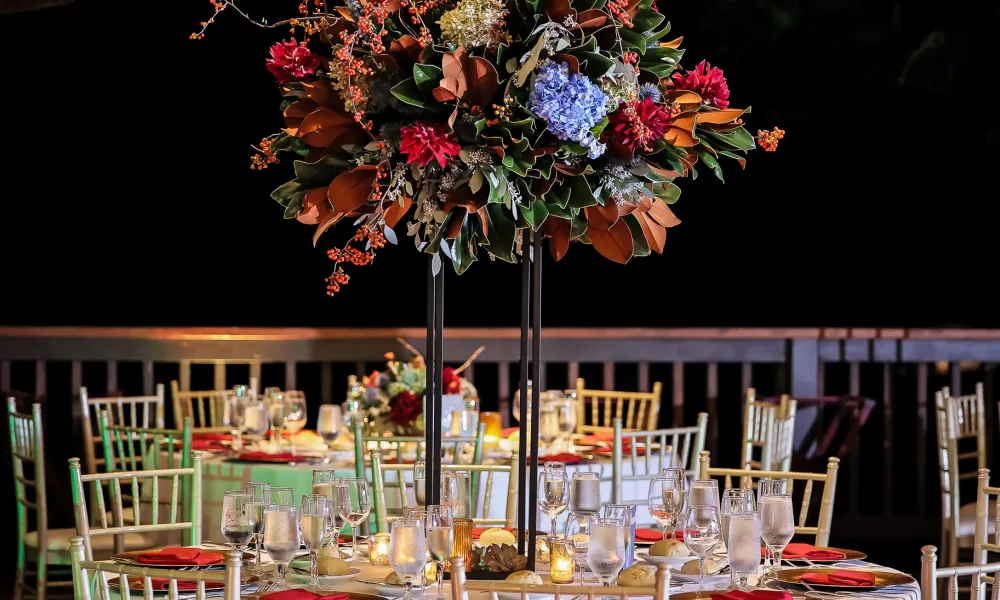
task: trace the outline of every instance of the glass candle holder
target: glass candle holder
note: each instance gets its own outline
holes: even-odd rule
[[[467,571],[471,566],[472,537],[473,529],[473,520],[470,518],[454,518],[453,525],[454,542],[452,548],[451,557],[464,557]]]
[[[575,576],[575,547],[572,541],[566,540],[551,540],[549,545],[550,565],[550,573],[551,581],[556,584],[571,584]]]
[[[391,536],[387,533],[377,533],[372,535],[368,536],[367,540],[370,562],[373,566],[389,566],[389,549]]]
[[[540,562],[548,562],[550,559],[550,549],[546,537],[538,537],[536,540],[536,559]]]
[[[479,416],[480,422],[484,424],[485,428],[483,441],[485,446],[489,448],[493,448],[498,444],[501,434],[501,414],[494,412],[482,412]]]
[[[428,559],[425,565],[424,571],[425,585],[433,585],[436,581],[437,565],[428,555]]]

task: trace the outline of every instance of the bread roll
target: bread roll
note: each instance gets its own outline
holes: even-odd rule
[[[532,571],[528,570],[522,570],[509,574],[505,580],[506,582],[518,584],[527,584],[540,585],[544,583],[541,577]]]
[[[498,545],[515,545],[516,541],[513,533],[501,528],[490,528],[481,534],[478,541],[480,545],[487,546],[495,544]]]
[[[649,555],[674,558],[682,558],[692,556],[690,551],[681,541],[668,539],[658,541],[651,546],[649,550]]]
[[[347,575],[351,572],[349,567],[344,560],[340,557],[339,552],[336,548],[325,548],[319,552],[318,559],[318,573],[322,576],[332,576]]]
[[[621,572],[618,578],[618,585],[628,587],[653,587],[655,584],[656,572],[656,568],[650,565],[636,564]]]
[[[699,561],[695,560],[691,560],[684,564],[680,572],[687,575],[696,575],[700,574],[700,570]],[[704,562],[706,575],[715,575],[721,570],[722,566],[712,558],[707,558]]]
[[[403,585],[403,582],[399,576],[394,571],[387,575],[385,579],[385,583],[391,585]]]

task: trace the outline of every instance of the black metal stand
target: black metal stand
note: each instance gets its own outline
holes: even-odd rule
[[[519,460],[523,461],[529,456],[527,470],[523,462],[519,466],[518,497],[518,548],[527,558],[527,568],[534,571],[536,548],[538,483],[538,425],[540,418],[540,400],[534,396],[540,396],[541,382],[540,344],[541,340],[541,267],[542,235],[536,234],[532,240],[526,228],[522,233],[522,278],[520,360],[520,420]],[[531,378],[532,384],[530,419],[528,415],[528,397],[529,321],[531,328]]]
[[[442,437],[441,424],[443,376],[443,332],[444,276],[443,269],[439,268],[438,273],[434,274],[433,257],[429,255],[427,277],[427,327],[426,368],[427,386],[425,394],[426,402],[424,419],[426,443],[427,448],[425,458],[426,469],[425,482],[425,504],[430,505],[440,503],[441,478],[441,443]]]

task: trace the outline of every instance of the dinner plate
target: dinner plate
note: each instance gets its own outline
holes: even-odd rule
[[[817,547],[817,550],[828,550],[840,552],[846,556],[842,559],[824,559],[818,560],[798,558],[788,558],[782,555],[782,560],[788,562],[807,562],[817,564],[825,564],[836,563],[849,560],[863,560],[867,558],[867,554],[859,551],[830,547]]]
[[[293,559],[289,564],[288,578],[298,580],[297,583],[309,583],[311,562],[309,558],[301,559]],[[353,579],[359,576],[361,572],[361,569],[350,568],[350,573],[342,575],[320,575],[319,579],[321,586],[325,583],[331,583]]]
[[[656,565],[663,563],[669,565],[674,568],[678,569],[691,560],[697,560],[697,556],[676,557],[651,556],[646,552],[637,552],[636,557],[645,562]]]
[[[698,583],[700,579],[699,573],[689,574],[682,573],[677,568],[672,568],[670,572],[672,581],[677,581],[687,583]],[[728,570],[722,573],[713,575],[706,574],[704,578],[705,583],[710,585],[726,581],[732,578],[731,574]]]
[[[382,580],[359,579],[357,582],[370,587],[376,590],[378,596],[392,598],[402,597],[406,591],[404,585],[389,584]],[[436,587],[436,583],[422,588],[418,586],[413,586],[411,591],[424,591]]]
[[[783,583],[806,586],[817,589],[825,589],[848,590],[862,592],[866,590],[877,589],[893,586],[914,584],[916,579],[903,573],[872,569],[847,569],[825,568],[793,568],[789,569],[779,569],[775,571],[774,578]],[[875,586],[853,586],[800,583],[798,578],[807,573],[831,573],[840,570],[849,570],[870,573],[876,576]]]

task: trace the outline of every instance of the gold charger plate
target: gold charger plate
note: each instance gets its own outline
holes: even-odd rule
[[[915,584],[916,580],[907,574],[873,569],[847,569],[825,568],[793,568],[775,570],[774,578],[783,583],[798,585],[807,585],[811,588],[820,589],[829,589],[862,591],[900,585]],[[831,573],[840,570],[850,570],[864,572],[875,575],[876,579],[875,586],[853,586],[806,583],[800,583],[799,578],[806,573]]]
[[[828,547],[817,547],[817,550],[827,550],[839,552],[846,556],[842,559],[825,559],[817,560],[809,559],[808,562],[816,564],[834,563],[849,560],[866,560],[867,554],[859,551],[840,548]],[[782,561],[795,562],[806,562],[806,559],[800,558],[787,558],[782,555]]]

